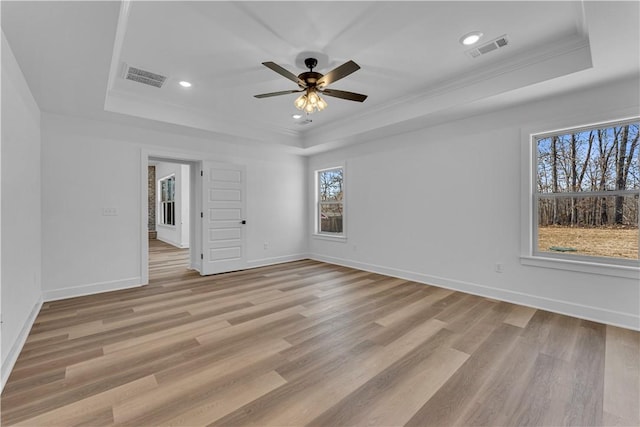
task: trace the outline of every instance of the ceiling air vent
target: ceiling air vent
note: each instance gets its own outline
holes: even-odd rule
[[[500,37],[482,45],[478,47],[466,51],[467,54],[473,58],[475,58],[493,51],[508,45],[508,40],[506,34]]]
[[[125,66],[125,73],[124,75],[125,79],[130,80],[144,84],[159,88],[161,88],[165,81],[167,77],[161,75],[137,68],[130,66]]]

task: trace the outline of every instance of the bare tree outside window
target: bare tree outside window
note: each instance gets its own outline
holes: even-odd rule
[[[343,234],[343,221],[344,177],[342,168],[336,168],[317,172],[318,190],[318,233]]]
[[[536,138],[537,162],[534,196],[537,209],[537,252],[639,260],[638,240],[640,179],[639,152],[639,121],[635,120],[606,126],[583,129]]]

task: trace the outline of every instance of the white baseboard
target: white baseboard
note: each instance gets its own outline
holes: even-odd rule
[[[23,347],[36,318],[43,304],[43,300],[41,297],[33,307],[31,312],[25,322],[18,336],[11,347],[4,362],[2,363],[0,377],[0,393],[1,393]]]
[[[289,262],[297,261],[305,259],[309,259],[309,254],[292,254],[294,255],[289,255],[277,257],[271,257],[254,260],[248,261],[246,267],[248,269],[278,264]]]
[[[180,243],[164,238],[158,235],[157,234],[156,239],[168,244],[177,248],[182,249],[183,247]]]
[[[45,302],[53,301],[63,299],[89,295],[106,292],[125,289],[142,286],[140,277],[134,277],[125,279],[95,283],[84,285],[53,290],[48,290],[43,292],[43,298]]]
[[[515,304],[522,305],[592,321],[639,331],[640,327],[640,317],[633,314],[616,311],[559,300],[498,288],[462,281],[377,265],[310,253],[309,258],[319,261],[330,263],[408,280],[499,300]]]

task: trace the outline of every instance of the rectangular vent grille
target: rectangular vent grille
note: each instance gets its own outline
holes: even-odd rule
[[[155,87],[160,88],[162,87],[166,79],[166,76],[164,76],[144,70],[137,68],[129,66],[126,69],[125,79],[130,80]]]
[[[491,51],[498,49],[498,47],[495,42],[478,47],[477,50],[478,50],[480,54],[485,54]]]
[[[506,34],[500,37],[482,45],[476,48],[471,49],[465,52],[473,58],[475,58],[493,51],[508,45],[508,40]]]

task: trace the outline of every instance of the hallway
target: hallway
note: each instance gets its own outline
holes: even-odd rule
[[[189,270],[189,249],[181,249],[157,239],[149,239],[149,284],[168,278],[169,276],[173,278],[199,274],[193,270]]]

